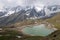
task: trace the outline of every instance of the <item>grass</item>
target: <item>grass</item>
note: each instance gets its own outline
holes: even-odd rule
[[[60,31],[60,13],[57,14],[57,15],[51,18],[46,20],[48,22],[54,25],[54,27],[58,28]]]

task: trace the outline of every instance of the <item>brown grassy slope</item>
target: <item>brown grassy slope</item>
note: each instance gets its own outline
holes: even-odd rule
[[[52,24],[57,28],[60,29],[60,13],[57,14],[57,15],[51,18],[46,20],[48,22]]]
[[[31,25],[39,23],[40,25],[41,20],[23,20],[25,21],[15,23],[14,26],[19,27],[29,25]],[[36,22],[38,23],[35,23]]]

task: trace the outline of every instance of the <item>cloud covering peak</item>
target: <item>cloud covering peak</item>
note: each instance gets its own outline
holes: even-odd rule
[[[11,7],[19,5],[22,6],[31,6],[36,5],[34,6],[38,5],[37,6],[45,5],[49,5],[60,4],[60,0],[0,0],[0,9],[4,8],[2,7],[7,7],[7,6]]]

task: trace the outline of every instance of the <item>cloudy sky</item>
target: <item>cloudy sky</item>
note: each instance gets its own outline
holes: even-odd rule
[[[4,8],[2,7],[7,7],[7,6],[11,7],[19,5],[23,6],[32,5],[40,6],[49,5],[60,4],[60,0],[0,0],[0,9]]]

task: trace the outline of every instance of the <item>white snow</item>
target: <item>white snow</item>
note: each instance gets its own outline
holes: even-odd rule
[[[35,7],[35,8],[37,12],[41,11],[42,8],[43,10],[43,7],[37,7],[39,6]]]
[[[0,17],[0,18],[3,17],[8,16],[14,13],[16,11],[9,11],[8,13]]]

